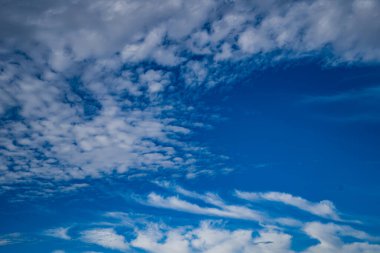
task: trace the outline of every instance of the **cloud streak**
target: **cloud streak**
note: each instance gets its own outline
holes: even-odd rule
[[[307,200],[300,197],[291,195],[291,194],[279,192],[248,192],[236,191],[236,196],[242,199],[250,201],[269,201],[276,202],[292,206],[315,215],[325,218],[336,220],[341,220],[334,205],[331,201],[325,200],[315,203]]]
[[[264,219],[263,215],[256,211],[241,206],[227,205],[223,203],[220,203],[216,205],[219,208],[211,207],[202,207],[196,204],[191,203],[187,201],[182,200],[176,197],[169,197],[165,198],[155,193],[149,193],[146,203],[151,206],[179,211],[198,214],[213,216],[230,218],[239,219],[251,220],[259,222],[263,221]]]
[[[103,247],[105,248],[117,250],[125,252],[129,247],[128,244],[123,236],[116,233],[113,229],[106,228],[100,229],[101,228],[97,229],[87,230],[81,233],[82,235],[80,239],[85,242],[98,245]]]

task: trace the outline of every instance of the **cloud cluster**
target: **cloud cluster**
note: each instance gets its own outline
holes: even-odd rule
[[[161,252],[177,252],[181,253],[200,252],[214,253],[218,252],[223,253],[242,252],[240,253],[251,252],[264,252],[287,253],[294,252],[290,250],[291,236],[275,230],[262,230],[257,232],[257,236],[252,236],[253,231],[244,229],[230,230],[226,229],[219,225],[208,221],[203,221],[199,227],[189,228],[181,228],[173,229],[160,227],[155,224],[151,224],[143,230],[138,230],[136,239],[131,242],[132,247],[140,248],[148,252],[156,253]]]
[[[267,252],[290,253],[318,253],[327,252],[336,253],[340,252],[359,253],[371,253],[380,251],[379,239],[347,225],[330,222],[312,221],[301,221],[296,231],[291,227],[267,224],[262,224],[256,228],[249,226],[239,227],[220,220],[205,220],[201,218],[199,224],[185,225],[169,225],[163,222],[162,218],[158,221],[143,215],[137,219],[134,214],[115,212],[111,212],[104,215],[106,222],[91,224],[91,228],[78,232],[78,239],[86,243],[123,252],[134,252],[167,253],[171,252],[188,253],[212,253],[216,252],[231,253]],[[293,246],[303,240],[305,235],[309,240],[301,250],[295,250]],[[237,218],[227,216],[224,218]],[[215,217],[221,217],[215,213]]]
[[[187,123],[176,118],[177,113],[185,114],[188,109],[182,105],[177,107],[155,95],[171,83],[168,74],[158,70],[138,70],[134,72],[121,70],[119,64],[115,70],[113,65],[108,62],[97,61],[92,65],[82,69],[80,78],[70,80],[66,77],[53,71],[42,68],[34,61],[30,61],[23,56],[2,63],[0,90],[1,94],[0,109],[2,127],[0,131],[1,149],[0,184],[10,187],[14,184],[26,184],[44,180],[62,181],[81,180],[88,178],[100,178],[106,175],[132,173],[136,171],[156,171],[160,169],[176,169],[180,167],[192,167],[195,161],[196,153],[205,153],[202,149],[180,140],[181,136],[190,134],[191,130],[184,126]],[[84,183],[75,183],[59,190],[65,192],[88,186]]]
[[[212,253],[217,252],[230,253],[267,252],[290,253],[309,253],[336,252],[365,253],[376,252],[380,249],[379,245],[368,242],[376,239],[361,231],[356,230],[350,227],[338,225],[331,223],[311,222],[307,223],[302,227],[302,231],[309,237],[314,239],[318,242],[301,251],[293,251],[292,244],[295,237],[281,229],[270,227],[256,230],[246,229],[228,229],[225,224],[218,221],[203,220],[198,226],[185,226],[171,227],[161,223],[150,222],[143,224],[135,224],[133,228],[135,232],[133,238],[128,241],[122,234],[118,233],[112,228],[95,228],[81,232],[81,236],[79,239],[86,243],[97,245],[107,249],[117,250],[123,252],[145,252],[156,253],[160,252],[165,253],[173,252],[188,253],[196,252],[203,253]],[[350,238],[355,242],[344,242],[345,238]]]
[[[327,62],[378,62],[380,58],[379,23],[380,3],[375,0],[330,1],[326,0],[278,1],[200,1],[169,0],[165,1],[125,1],[115,0],[55,1],[35,0],[27,1],[5,1],[0,11],[0,183],[3,191],[11,189],[13,184],[31,184],[61,181],[75,181],[129,173],[132,179],[163,169],[182,169],[188,178],[213,173],[208,170],[198,171],[195,165],[197,158],[206,154],[206,162],[212,155],[206,150],[181,138],[190,134],[195,123],[183,119],[186,113],[196,114],[196,110],[183,101],[190,98],[193,105],[196,95],[220,83],[231,83],[256,66],[278,61],[310,55],[320,55]],[[239,68],[234,74],[226,75],[228,68]]]
[[[149,59],[162,65],[173,66],[186,60],[185,51],[201,55],[212,55],[217,61],[278,50],[292,51],[296,54],[320,50],[326,47],[331,47],[333,54],[345,61],[378,61],[380,56],[379,39],[379,25],[378,16],[380,5],[377,0],[368,0],[330,1],[324,0],[306,1],[283,1],[273,0],[264,2],[258,1],[219,1],[215,0],[205,1],[197,1],[169,0],[158,3],[154,1],[122,1],[118,0],[106,1],[102,0],[90,1],[61,1],[47,2],[43,0],[36,0],[26,3],[21,1],[9,2],[1,10],[1,35],[5,43],[23,44],[34,41],[47,45],[53,53],[49,56],[51,65],[58,69],[64,68],[72,61],[80,60],[90,57],[100,57],[111,53],[120,52],[124,60],[130,62],[138,62]]]
[[[316,222],[306,223],[302,229],[306,235],[318,241],[315,245],[308,247],[304,250],[300,251],[294,251],[291,246],[293,238],[290,234],[276,229],[263,229],[256,231],[245,229],[230,230],[217,225],[211,222],[206,221],[201,223],[199,227],[188,229],[184,228],[170,229],[164,229],[154,225],[154,224],[142,231],[138,231],[137,238],[130,243],[135,247],[141,248],[148,252],[156,253],[161,252],[173,252],[173,248],[177,252],[195,252],[212,253],[216,252],[231,253],[265,252],[284,253],[298,252],[307,253],[317,253],[328,252],[332,253],[345,252],[356,253],[363,252],[367,253],[380,251],[380,245],[370,243],[356,240],[371,240],[369,236],[364,233],[345,226],[341,226],[330,223],[324,223]],[[350,243],[344,243],[342,237],[351,237],[356,242]]]

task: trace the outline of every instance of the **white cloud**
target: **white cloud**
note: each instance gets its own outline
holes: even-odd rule
[[[0,240],[0,246],[4,246],[12,243],[9,239],[3,238],[1,239]]]
[[[166,97],[164,92],[173,93],[184,88],[192,90],[183,96],[191,96],[220,83],[228,83],[243,74],[240,67],[236,75],[226,74],[222,66],[226,60],[233,66],[240,60],[259,56],[256,62],[269,62],[274,59],[284,59],[317,53],[331,47],[331,57],[325,58],[326,62],[378,62],[380,58],[379,19],[380,3],[375,0],[345,0],[331,1],[325,0],[284,2],[279,0],[265,1],[204,1],[164,0],[158,5],[156,1],[87,0],[78,2],[74,0],[48,2],[41,0],[35,0],[25,3],[8,2],[0,11],[0,33],[2,49],[0,80],[0,117],[11,114],[20,118],[6,120],[0,131],[0,141],[4,147],[0,155],[0,166],[2,191],[12,188],[11,184],[20,183],[28,184],[40,180],[67,181],[129,173],[137,175],[144,175],[134,170],[155,171],[160,169],[189,168],[184,174],[190,179],[202,174],[214,174],[209,170],[193,170],[196,160],[193,144],[182,142],[180,135],[192,133],[175,119],[177,114],[181,114],[182,94],[176,99]],[[270,53],[283,55],[283,57],[271,58]],[[259,61],[267,54],[269,60]],[[76,78],[71,84],[67,81]]]
[[[371,240],[372,238],[364,233],[345,226],[340,226],[332,223],[326,224],[316,222],[305,224],[305,233],[311,238],[316,239],[320,242],[315,245],[309,246],[303,251],[294,251],[291,246],[295,238],[288,233],[277,229],[265,228],[258,230],[238,229],[230,230],[225,228],[219,224],[207,221],[203,221],[199,227],[184,227],[170,228],[154,223],[149,224],[146,228],[136,230],[137,237],[131,242],[131,246],[153,253],[163,252],[161,253],[178,252],[185,253],[189,252],[216,253],[249,253],[253,252],[268,253],[290,253],[294,252],[311,253],[320,253],[324,252],[335,253],[341,252],[356,253],[370,253],[378,252],[380,245],[376,244],[372,244],[367,241],[347,242],[343,242],[343,237],[349,236],[357,240]]]
[[[236,191],[236,196],[242,199],[253,201],[259,201],[261,200],[278,202],[295,207],[310,213],[318,216],[335,220],[340,220],[339,216],[336,209],[334,205],[331,201],[325,200],[321,201],[317,203],[311,202],[307,200],[300,197],[291,195],[291,194],[279,192],[262,192],[264,193],[258,192],[259,193],[253,192],[248,192]]]
[[[136,239],[131,242],[131,246],[145,250],[148,252],[156,253],[160,252],[165,253],[173,252],[184,253],[196,252],[209,253],[238,253],[259,252],[288,253],[292,252],[290,249],[291,236],[274,230],[263,230],[259,231],[257,236],[252,236],[253,231],[249,230],[239,229],[231,231],[211,222],[203,221],[199,227],[193,228],[166,228],[161,227],[156,224],[150,224],[147,228],[136,231],[137,235]]]
[[[169,214],[156,217],[149,214],[143,214],[116,212],[108,212],[103,215],[101,222],[90,223],[90,227],[99,226],[103,228],[94,228],[80,232],[80,240],[107,248],[124,251],[137,249],[143,252],[160,253],[172,252],[187,253],[249,253],[253,252],[272,253],[317,253],[328,252],[371,253],[378,252],[380,248],[379,242],[380,238],[369,234],[363,230],[367,226],[364,222],[360,224],[360,229],[356,228],[357,224],[346,225],[346,221],[323,223],[318,217],[296,220],[292,218],[277,218],[272,216],[273,210],[267,206],[260,206],[255,202],[255,207],[260,209],[259,217],[257,212],[242,205],[228,205],[218,195],[209,193],[201,194],[187,190],[176,185],[163,181],[156,183],[170,191],[174,191],[178,194],[205,204],[196,204],[183,200],[178,197],[164,197],[155,193],[149,194],[145,204],[161,208],[215,217],[221,220],[208,221],[203,219],[178,219]],[[115,228],[126,230],[126,237],[116,233]],[[245,223],[241,220],[259,221],[259,224]],[[276,209],[286,215],[286,210]],[[298,249],[298,245],[302,245],[302,250]]]
[[[107,213],[104,217],[117,218],[108,224],[102,221],[104,227],[81,231],[79,239],[86,243],[96,244],[105,248],[117,250],[124,252],[133,252],[137,249],[143,252],[160,253],[176,252],[181,253],[249,253],[253,252],[268,253],[318,253],[327,252],[336,253],[340,252],[357,253],[371,253],[378,252],[380,248],[378,243],[380,239],[346,225],[331,223],[322,223],[317,221],[307,222],[296,230],[282,226],[264,225],[254,229],[238,223],[233,224],[224,222],[220,220],[201,220],[199,225],[168,225],[164,223],[163,217],[158,218],[143,216],[137,219],[129,218],[137,214],[123,213]],[[128,238],[116,233],[114,228],[120,226],[129,229]],[[304,245],[302,250],[295,250],[293,245],[298,245],[300,238]],[[119,224],[119,220],[124,220],[128,217],[128,222]],[[304,244],[304,236],[312,240]],[[175,220],[171,217],[171,223]],[[92,226],[97,223],[91,223]]]
[[[182,200],[177,197],[163,197],[155,193],[150,193],[146,202],[146,204],[157,207],[179,211],[212,216],[231,218],[240,219],[251,220],[255,221],[260,222],[264,220],[264,218],[260,212],[241,206],[227,205],[220,201],[215,198],[208,203],[213,204],[217,207],[204,207]],[[213,197],[209,198],[212,199]]]
[[[4,64],[4,70],[0,75],[4,80],[0,85],[0,92],[6,99],[0,101],[0,111],[15,113],[15,119],[6,120],[0,131],[0,140],[4,148],[0,154],[2,176],[0,184],[10,186],[20,183],[29,183],[45,179],[58,182],[67,181],[62,187],[52,186],[48,191],[59,188],[59,192],[69,192],[87,187],[86,183],[70,183],[70,180],[81,180],[89,177],[98,178],[115,173],[140,173],[133,170],[154,171],[160,168],[171,169],[193,165],[197,151],[189,149],[193,144],[180,141],[181,136],[190,134],[191,130],[184,127],[173,117],[164,115],[174,115],[180,107],[175,108],[168,103],[162,102],[159,94],[169,85],[169,74],[162,71],[148,69],[124,76],[117,76],[120,67],[106,61],[98,61],[84,70],[79,84],[70,84],[58,74],[49,72],[49,77],[38,78],[39,65],[19,58],[20,66],[8,62]],[[130,94],[132,100],[143,96],[148,102],[132,102],[124,98],[126,94]],[[181,157],[180,150],[186,151],[186,157]],[[144,95],[138,90],[149,90]]]
[[[6,234],[0,235],[0,247],[23,242],[24,240],[24,239],[20,233],[8,233],[10,234]]]
[[[68,233],[68,232],[70,228],[68,227],[59,227],[61,228],[57,228],[46,230],[44,234],[48,236],[54,237],[57,238],[66,240],[70,240],[71,238],[71,237]]]
[[[283,226],[298,227],[302,225],[302,222],[296,219],[289,217],[270,217],[271,215],[270,210],[262,211],[256,210],[243,205],[234,205],[228,204],[220,197],[216,194],[208,192],[209,193],[202,194],[184,189],[184,188],[166,181],[155,181],[154,183],[159,186],[172,191],[185,197],[201,201],[205,203],[205,206],[201,206],[182,199],[176,196],[168,197],[164,197],[155,193],[150,193],[146,202],[143,203],[157,207],[192,213],[213,216],[237,219],[257,221],[260,225],[267,224],[274,224]]]
[[[113,229],[107,228],[99,228],[97,229],[87,230],[82,232],[81,234],[81,238],[80,239],[85,242],[98,245],[103,247],[106,248],[123,251],[124,252],[129,248],[128,244],[125,239],[124,236],[117,234]]]
[[[142,83],[147,85],[149,93],[153,93],[162,92],[169,83],[170,83],[169,76],[161,71],[149,70],[141,74],[139,78]]]
[[[342,252],[355,253],[360,252],[367,253],[380,252],[380,245],[376,244],[371,244],[367,241],[378,240],[380,239],[375,238],[361,231],[359,231],[347,226],[342,226],[330,223],[326,224],[321,223],[317,222],[312,222],[305,225],[304,230],[310,237],[315,239],[319,241],[317,245],[309,247],[304,253],[317,253],[328,252],[335,253]],[[351,243],[344,243],[341,237],[350,237],[360,241],[355,241]]]
[[[156,1],[133,1],[123,2],[118,0],[106,1],[102,0],[90,1],[57,1],[48,4],[40,0],[33,0],[33,10],[26,4],[7,4],[1,13],[1,38],[7,38],[6,42],[16,42],[17,46],[24,46],[31,41],[39,41],[53,50],[51,64],[61,70],[66,68],[68,61],[74,61],[92,57],[99,57],[121,51],[125,60],[135,62],[151,59],[165,65],[174,65],[180,63],[177,53],[185,49],[202,54],[216,54],[224,42],[235,43],[237,38],[237,44],[240,48],[232,58],[240,57],[242,53],[252,54],[280,49],[302,52],[319,50],[330,44],[334,54],[343,61],[378,61],[380,56],[379,39],[379,22],[376,17],[380,7],[377,0],[345,0],[331,1],[325,0],[285,2],[278,0],[262,2],[258,1],[194,1],[190,2],[181,0],[162,1],[158,7]],[[228,54],[223,57],[231,58]]]

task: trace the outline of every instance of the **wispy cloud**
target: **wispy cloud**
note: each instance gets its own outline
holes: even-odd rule
[[[68,227],[58,227],[60,228],[55,228],[47,230],[44,233],[45,235],[61,239],[66,240],[70,240],[71,238],[71,237],[68,232],[70,228]]]
[[[336,121],[349,122],[378,122],[380,117],[380,86],[371,86],[369,87],[356,87],[356,88],[338,92],[333,94],[308,96],[301,101],[303,105],[310,107],[325,118]]]
[[[221,217],[225,217],[230,218],[251,220],[255,221],[260,222],[264,220],[263,216],[258,212],[241,206],[227,205],[223,203],[220,203],[216,206],[219,208],[211,207],[202,207],[196,204],[191,203],[183,200],[177,197],[164,197],[159,195],[155,193],[150,193],[146,202],[146,204],[156,207],[191,213]]]
[[[380,239],[346,225],[340,225],[332,223],[323,223],[318,221],[308,222],[303,225],[296,233],[303,233],[305,237],[318,241],[305,245],[304,250],[295,250],[292,245],[298,238],[293,235],[293,229],[288,230],[286,227],[266,225],[262,227],[254,229],[245,227],[240,228],[235,225],[231,228],[228,224],[219,220],[201,220],[199,224],[182,226],[183,225],[171,226],[164,223],[161,216],[160,221],[144,220],[135,220],[126,227],[130,230],[131,235],[127,237],[117,234],[113,228],[93,228],[89,230],[82,231],[79,239],[86,243],[99,245],[105,248],[123,251],[132,251],[137,250],[142,252],[161,253],[178,252],[191,253],[195,252],[210,253],[218,252],[229,253],[269,252],[282,253],[306,253],[333,252],[367,253],[378,252],[380,245],[376,243]],[[129,216],[129,214],[125,213],[121,216]]]
[[[293,218],[284,216],[282,217],[271,217],[272,214],[266,210],[256,210],[247,206],[238,204],[229,204],[215,193],[208,193],[202,194],[192,191],[190,191],[179,186],[165,181],[156,181],[155,184],[170,190],[187,198],[194,199],[203,202],[203,205],[198,204],[182,199],[177,196],[166,197],[153,192],[148,195],[146,200],[139,200],[141,203],[152,206],[161,208],[202,215],[219,217],[254,221],[261,225],[266,224],[270,224],[274,225],[279,224],[283,226],[301,226],[302,222]]]
[[[279,192],[250,192],[236,191],[236,196],[242,199],[253,201],[270,201],[277,202],[295,207],[310,213],[318,216],[335,220],[341,220],[336,209],[334,205],[331,201],[325,200],[316,203],[307,200],[300,197],[291,195],[291,194]]]
[[[11,234],[6,234],[0,235],[0,246],[4,246],[8,245],[13,244],[24,242],[24,239],[20,233],[9,233]]]
[[[73,239],[79,239],[84,242],[122,251],[131,250],[140,250],[144,252],[184,252],[189,253],[202,252],[206,253],[213,252],[233,253],[238,252],[247,253],[251,252],[306,253],[333,252],[367,253],[378,252],[380,238],[365,232],[366,223],[359,224],[343,220],[334,220],[321,204],[308,201],[301,197],[295,197],[290,194],[280,193],[270,194],[269,197],[260,193],[234,192],[243,199],[255,202],[255,207],[259,208],[260,212],[241,203],[241,199],[231,198],[230,202],[234,201],[239,203],[228,204],[217,193],[207,193],[203,194],[188,190],[178,185],[164,181],[159,181],[154,183],[164,188],[166,192],[176,192],[177,196],[166,197],[157,193],[150,193],[145,200],[143,196],[138,199],[141,204],[148,205],[159,208],[200,215],[186,224],[187,219],[177,219],[169,213],[163,213],[158,217],[142,213],[108,212],[99,217],[100,222],[91,222],[87,224],[73,225],[77,233],[73,233]],[[281,202],[285,205],[290,205],[316,215],[309,217],[303,217],[291,212],[286,208],[276,207],[276,212],[280,211],[283,217],[277,217],[271,205],[261,205],[257,200]],[[302,239],[303,250],[299,250],[293,245],[298,245]],[[256,222],[248,225],[243,220]],[[50,231],[62,231],[57,228]],[[338,212],[334,208],[329,211]],[[122,235],[116,231],[124,231]]]
[[[113,229],[107,228],[97,228],[99,229],[94,229],[83,231],[81,234],[81,238],[79,238],[85,242],[98,245],[103,247],[106,248],[123,251],[124,252],[129,248],[128,244],[125,239],[124,236],[117,234]]]

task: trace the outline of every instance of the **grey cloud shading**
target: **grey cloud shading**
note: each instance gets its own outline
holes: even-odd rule
[[[91,1],[22,1],[4,1],[1,16],[1,27],[3,42],[30,49],[27,44],[33,42],[45,45],[51,50],[50,63],[54,68],[63,69],[71,61],[80,60],[90,57],[97,57],[121,51],[126,61],[141,61],[149,58],[163,65],[175,65],[185,60],[180,56],[182,51],[189,51],[197,54],[214,56],[220,60],[241,58],[251,54],[264,53],[276,50],[294,51],[294,55],[315,51],[330,46],[339,61],[378,61],[380,56],[379,39],[380,28],[378,16],[380,5],[378,1],[372,0],[329,1],[325,0],[301,1],[236,1],[162,1],[159,4],[155,1],[105,1],[101,0]],[[172,43],[166,44],[167,39]]]
[[[189,109],[182,101],[182,97],[174,99],[166,95],[185,90],[184,94],[200,94],[221,83],[230,83],[239,79],[239,75],[227,76],[224,69],[235,65],[241,76],[255,66],[275,63],[282,60],[321,54],[326,64],[349,64],[378,62],[380,57],[379,17],[380,5],[379,1],[329,1],[325,0],[307,1],[191,1],[121,1],[117,0],[69,1],[12,1],[2,1],[0,16],[0,111],[1,122],[0,139],[1,146],[0,167],[2,191],[8,190],[15,183],[32,184],[39,180],[69,181],[124,174],[133,170],[151,171],[182,168],[189,179],[202,175],[212,175],[213,171],[196,169],[197,156],[205,156],[210,160],[213,155],[202,147],[183,141],[182,137],[192,134],[191,123],[176,121],[176,116]],[[129,177],[134,178],[149,174],[140,171]]]

